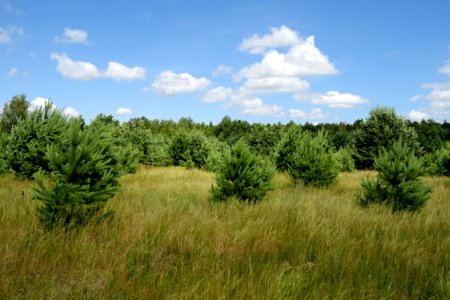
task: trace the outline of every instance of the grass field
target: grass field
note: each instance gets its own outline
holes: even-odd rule
[[[263,202],[256,204],[244,204],[234,200],[222,204],[210,203],[207,195],[215,177],[211,173],[180,168],[141,168],[137,174],[122,177],[122,191],[107,204],[116,211],[114,219],[98,224],[90,224],[78,230],[47,232],[41,229],[35,215],[35,204],[30,195],[31,183],[16,180],[11,176],[0,176],[0,299],[24,298],[29,299],[131,298],[154,299],[274,299],[278,298],[347,299],[450,299],[450,188],[445,186],[445,178],[425,178],[433,188],[430,200],[420,213],[405,213],[393,214],[383,208],[360,209],[354,202],[354,192],[360,187],[360,179],[371,174],[364,172],[340,175],[339,182],[328,189],[294,186],[285,175],[277,175],[274,180],[276,187]]]

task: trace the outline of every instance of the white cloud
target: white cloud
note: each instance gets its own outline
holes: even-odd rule
[[[59,36],[55,37],[55,41],[58,43],[80,44],[88,44],[88,34],[86,31],[78,29],[73,29],[66,27],[64,30],[63,36],[59,38]]]
[[[159,74],[152,83],[152,87],[161,94],[166,96],[170,96],[179,94],[184,93],[192,93],[207,88],[211,83],[206,77],[196,78],[188,73],[181,73],[177,74],[169,70],[170,71],[165,71]]]
[[[275,105],[265,105],[261,99],[255,97],[250,99],[242,99],[237,103],[234,104],[237,105],[242,109],[240,113],[244,115],[272,115],[278,117],[285,115],[281,106]]]
[[[416,95],[412,97],[411,97],[410,101],[412,102],[416,102],[423,99],[425,97],[422,95]]]
[[[431,90],[438,89],[450,89],[450,81],[448,82],[439,82],[429,83],[425,83],[421,85],[421,88],[428,89],[433,89]]]
[[[317,109],[313,109],[310,113],[305,113],[304,111],[297,109],[289,109],[289,114],[291,118],[308,119],[323,119],[327,117],[327,115],[322,112],[320,108],[315,108]]]
[[[441,73],[445,74],[450,76],[450,60],[447,60],[447,64],[439,69],[438,72]]]
[[[369,102],[368,100],[361,97],[360,96],[347,93],[342,93],[335,91],[330,91],[322,95],[318,93],[312,94],[298,94],[294,96],[294,99],[301,101],[306,101],[311,103],[315,105],[326,105],[331,108],[353,108],[358,105],[368,104]]]
[[[203,100],[206,102],[215,102],[224,101],[230,99],[233,95],[233,91],[231,88],[227,88],[220,86],[215,88],[214,88],[207,91],[205,95],[203,96]]]
[[[235,76],[236,81],[245,78],[285,77],[301,77],[317,75],[333,75],[338,73],[334,65],[328,59],[315,45],[313,36],[311,36],[301,43],[291,47],[287,53],[280,53],[276,50],[272,50],[264,54],[262,61],[246,67],[239,71]]]
[[[240,51],[247,51],[252,54],[259,54],[264,53],[267,49],[272,48],[286,47],[295,45],[301,43],[301,39],[296,32],[283,25],[279,28],[271,27],[271,34],[266,34],[261,37],[256,34],[248,38],[244,39],[239,47]]]
[[[17,68],[13,68],[11,69],[7,72],[6,77],[10,78],[14,77],[18,75],[18,70]]]
[[[413,110],[411,110],[409,114],[409,118],[414,121],[419,121],[429,119],[429,117],[427,113],[425,112]]]
[[[64,115],[70,118],[78,118],[80,115],[80,113],[75,109],[71,107],[67,107],[65,108],[64,108],[62,112],[63,114]]]
[[[303,91],[309,89],[309,84],[307,81],[294,77],[269,77],[267,78],[249,78],[241,88],[242,92],[247,93],[259,94],[274,93],[287,93]]]
[[[107,70],[104,73],[104,77],[113,79],[118,81],[125,80],[130,80],[128,81],[137,80],[144,80],[146,72],[145,68],[141,67],[127,67],[119,63],[115,62],[110,62],[109,61]]]
[[[13,26],[10,26],[6,28],[0,27],[0,44],[10,44],[12,43],[14,38],[17,37],[23,36],[24,35],[24,31],[22,28]]]
[[[49,98],[37,97],[31,101],[28,109],[29,111],[33,111],[40,108],[44,108],[46,105],[51,103]],[[52,103],[52,109],[56,108]]]
[[[419,111],[412,110],[408,116],[412,119],[424,119],[424,114],[426,114],[426,118],[445,119],[450,116],[450,81],[445,82],[423,83],[420,88],[430,89],[432,91],[422,98],[428,102],[428,105]],[[450,75],[450,60],[447,60],[446,64],[437,71],[444,74]]]
[[[213,77],[217,77],[223,75],[228,74],[232,72],[232,67],[230,66],[226,66],[222,64],[221,64],[212,72]]]
[[[89,80],[96,79],[101,77],[101,73],[96,66],[88,62],[80,61],[74,61],[70,58],[65,53],[59,54],[61,53],[52,53],[50,57],[51,60],[55,60],[58,62],[57,67],[57,71],[64,77],[69,79],[78,80]]]
[[[132,115],[133,113],[133,111],[129,108],[125,108],[121,107],[117,109],[115,113],[117,114],[115,115],[121,116],[128,115]]]

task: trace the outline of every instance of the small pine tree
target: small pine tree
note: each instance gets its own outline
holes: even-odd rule
[[[344,147],[339,149],[336,153],[336,159],[339,167],[339,171],[342,172],[353,172],[355,169],[355,164],[354,160],[352,156],[352,151],[348,147]]]
[[[255,202],[262,199],[266,194],[266,192],[272,188],[270,181],[275,173],[275,168],[270,162],[252,154],[247,144],[241,140],[236,143],[230,150],[224,153],[223,162],[223,166],[216,172],[216,186],[211,187],[211,199],[215,201],[224,201],[233,196],[243,201]]]
[[[288,129],[288,130],[284,135],[278,145],[277,150],[275,162],[276,162],[276,166],[278,170],[283,172],[288,171],[292,158],[292,156],[295,151],[299,140],[303,139],[303,134],[299,127],[295,126]]]
[[[297,140],[295,151],[291,156],[289,164],[288,172],[295,181],[302,181],[305,185],[322,186],[328,186],[336,181],[339,171],[338,164],[334,154],[329,146],[325,132],[322,129],[315,138],[308,132],[304,134],[300,140]]]
[[[437,175],[450,176],[450,143],[449,141],[444,147],[437,151],[435,157],[436,157],[435,166],[435,172]]]
[[[120,174],[111,152],[112,141],[91,127],[82,130],[79,120],[71,120],[68,129],[60,138],[60,143],[48,145],[46,155],[51,173],[48,177],[41,171],[35,174],[36,184],[33,188],[32,197],[40,202],[37,210],[39,219],[48,229],[58,225],[68,225],[81,224],[95,216],[99,216],[99,212],[105,205],[106,201],[117,193],[119,188],[118,178]]]
[[[400,138],[390,149],[383,149],[379,156],[375,161],[375,170],[378,172],[376,180],[363,179],[361,183],[363,190],[363,195],[357,194],[357,202],[364,207],[372,203],[385,204],[391,207],[394,212],[403,210],[412,211],[419,210],[426,202],[431,191],[430,187],[427,186],[418,178],[424,174],[424,170],[419,159],[415,155],[413,150]]]
[[[171,144],[169,148],[169,153],[175,166],[180,165],[180,166],[202,168],[205,164],[208,156],[209,150],[205,135],[201,132],[197,132],[189,133],[183,130],[175,136],[173,138]]]

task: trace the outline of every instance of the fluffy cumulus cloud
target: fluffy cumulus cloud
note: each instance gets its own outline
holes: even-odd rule
[[[8,26],[10,27],[0,27],[0,44],[12,44],[15,38],[19,37],[24,35],[24,31],[22,28],[13,26]]]
[[[299,109],[289,109],[289,115],[291,118],[298,119],[323,119],[327,117],[327,115],[323,113],[321,109],[319,108],[315,108],[317,109],[313,109],[310,113],[306,113],[303,111]]]
[[[242,91],[246,93],[260,94],[275,93],[290,93],[302,91],[309,89],[309,84],[307,81],[294,77],[268,77],[266,78],[251,78],[247,80],[241,88]]]
[[[88,44],[88,34],[86,31],[78,29],[73,29],[66,27],[62,36],[58,36],[54,38],[57,43],[80,44]]]
[[[236,80],[240,80],[246,78],[284,77],[303,77],[317,75],[333,75],[338,73],[334,65],[329,60],[315,45],[314,37],[310,36],[305,40],[291,47],[287,53],[281,53],[276,50],[271,50],[264,54],[261,62],[253,64],[242,69],[235,76]]]
[[[203,100],[206,102],[218,102],[227,100],[232,98],[233,94],[233,90],[230,88],[228,88],[221,86],[214,88],[207,91],[205,95],[203,96]]]
[[[413,110],[409,113],[409,117],[414,120],[418,120],[432,118],[441,121],[450,117],[450,81],[439,82],[425,83],[421,85],[422,88],[431,90],[428,94],[421,97],[420,99],[426,100],[420,103],[427,103],[427,106],[422,108],[418,110]],[[450,76],[450,60],[447,60],[444,66],[441,67],[437,72]]]
[[[283,108],[277,105],[270,105],[264,104],[260,98],[254,97],[247,98],[245,97],[238,97],[231,103],[233,106],[237,106],[241,109],[240,113],[244,115],[272,115],[276,117],[281,117],[284,115]]]
[[[369,101],[357,95],[346,93],[342,93],[335,91],[330,91],[324,94],[317,93],[309,94],[296,94],[293,98],[300,101],[309,102],[315,105],[325,105],[331,108],[354,108],[355,106],[367,104],[369,103]]]
[[[117,109],[115,113],[117,114],[115,115],[121,116],[128,115],[132,115],[133,113],[133,111],[129,108],[128,108],[121,107]]]
[[[269,33],[262,35],[254,34],[243,40],[239,46],[240,50],[247,53],[261,56],[261,61],[245,66],[234,74],[233,78],[239,86],[235,88],[220,86],[209,90],[203,97],[204,102],[223,102],[225,108],[238,108],[242,114],[251,115],[264,115],[283,116],[284,112],[282,106],[265,104],[260,97],[265,94],[278,93],[289,93],[294,95],[294,99],[308,102],[313,105],[325,105],[331,108],[353,108],[358,105],[366,104],[370,102],[358,95],[333,91],[323,94],[310,92],[310,83],[305,79],[310,76],[329,75],[334,75],[338,73],[336,67],[322,51],[316,46],[314,36],[304,38],[286,26],[271,28]],[[309,114],[297,109],[289,109],[289,117],[305,119],[323,119],[329,115],[322,113],[321,108],[315,108]],[[221,64],[213,73],[213,76],[231,71]]]
[[[113,79],[119,81],[126,80],[130,81],[137,80],[144,80],[146,72],[145,68],[141,67],[127,67],[117,62],[110,62],[109,61],[107,70],[104,73],[104,77],[107,78]]]
[[[64,108],[62,112],[63,114],[64,115],[70,118],[78,118],[80,115],[80,113],[75,109],[71,107],[67,107],[65,108]]]
[[[223,108],[227,109],[231,109],[235,108],[239,109],[241,114],[246,115],[271,115],[276,117],[280,117],[284,115],[284,111],[282,107],[277,105],[268,105],[264,103],[261,99],[253,95],[242,92],[242,89],[235,90],[221,86],[214,88],[207,91],[203,98],[204,102],[224,102]]]
[[[204,77],[198,78],[193,77],[190,73],[175,73],[169,70],[170,71],[165,71],[156,76],[154,80],[151,85],[156,91],[165,96],[171,96],[184,93],[191,93],[202,90],[208,87],[212,83],[208,79]]]
[[[78,80],[89,80],[96,79],[101,77],[101,73],[96,66],[91,63],[82,61],[75,61],[70,58],[67,54],[63,53],[52,53],[50,58],[57,61],[57,71],[64,77],[69,79]]]
[[[101,71],[93,64],[89,62],[72,60],[66,53],[51,53],[50,59],[57,61],[57,70],[63,77],[74,80],[91,80],[101,78],[113,79],[117,81],[129,80],[127,81],[141,80],[145,79],[146,70],[142,67],[128,67],[117,62],[109,62],[108,67],[105,71]]]
[[[212,72],[213,77],[217,77],[223,75],[228,74],[232,72],[232,67],[230,66],[226,66],[222,64],[221,64]]]
[[[240,50],[248,52],[252,54],[260,54],[264,53],[267,49],[283,47],[286,47],[298,44],[302,41],[301,40],[297,32],[293,31],[284,25],[279,28],[271,28],[271,33],[261,36],[255,34],[250,37],[243,40],[239,47]]]
[[[414,121],[419,121],[429,119],[429,117],[427,113],[425,112],[415,110],[411,110],[408,116],[409,116],[410,119]]]

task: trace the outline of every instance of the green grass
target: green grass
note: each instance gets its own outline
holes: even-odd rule
[[[293,186],[285,175],[277,175],[274,180],[276,187],[263,202],[256,204],[244,204],[234,200],[227,203],[209,203],[208,192],[215,179],[211,173],[180,168],[141,168],[137,174],[122,178],[122,191],[107,205],[116,211],[115,218],[105,223],[87,225],[78,230],[45,232],[40,226],[35,215],[35,203],[30,196],[30,183],[16,180],[9,176],[0,176],[0,299],[78,299],[82,298],[211,299],[339,298],[392,299],[450,299],[450,191],[444,178],[425,178],[433,188],[431,198],[421,212],[393,214],[381,206],[363,210],[355,204],[354,193],[360,186],[360,177],[374,174],[362,172],[340,175],[339,182],[328,189]]]

